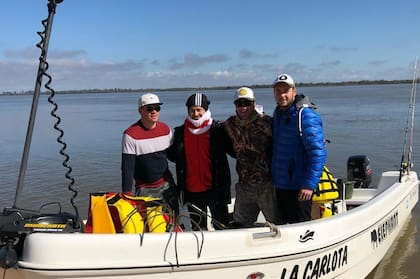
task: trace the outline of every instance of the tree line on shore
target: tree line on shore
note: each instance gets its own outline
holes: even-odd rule
[[[96,88],[90,89],[70,90],[56,91],[56,93],[63,94],[73,94],[96,93],[119,93],[142,92],[152,92],[173,91],[177,91],[218,90],[226,90],[235,89],[243,85],[237,86],[224,86],[204,87],[194,88],[188,87],[166,88],[165,89],[147,88],[136,89],[130,88],[110,88],[100,89]],[[297,83],[298,88],[299,87],[326,86],[345,86],[364,85],[397,84],[401,84],[412,83],[412,80],[394,80],[390,81],[386,80],[362,80],[360,81],[353,81],[333,82],[301,83]],[[0,95],[32,95],[34,91],[32,89],[28,91],[22,91],[4,92],[0,93]],[[259,85],[245,85],[254,89],[261,88],[267,88],[272,86],[265,84],[261,84]],[[50,94],[47,92],[43,92],[40,94]],[[420,81],[420,77],[419,79],[416,81]]]

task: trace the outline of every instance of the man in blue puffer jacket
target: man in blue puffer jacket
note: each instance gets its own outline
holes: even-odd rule
[[[273,84],[274,97],[277,103],[273,118],[273,146],[272,169],[272,180],[276,190],[281,224],[307,221],[311,220],[311,211],[313,190],[317,187],[326,159],[326,152],[321,118],[318,113],[314,110],[315,106],[304,95],[297,95],[297,92],[294,80],[288,74],[281,74],[275,80]]]

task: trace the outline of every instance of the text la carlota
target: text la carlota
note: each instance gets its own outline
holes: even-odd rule
[[[319,257],[314,260],[308,260],[305,264],[301,265],[297,264],[291,269],[283,268],[281,276],[281,279],[296,279],[300,278],[304,279],[321,278],[326,275],[342,267],[347,264],[347,245],[343,246],[329,253]]]

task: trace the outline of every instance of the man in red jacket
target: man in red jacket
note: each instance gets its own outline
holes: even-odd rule
[[[221,123],[213,120],[209,107],[210,102],[205,94],[199,93],[195,93],[188,98],[186,104],[188,114],[183,125],[175,128],[173,143],[168,150],[168,158],[176,164],[177,180],[178,186],[182,191],[190,213],[192,226],[192,230],[207,229],[207,207],[209,208],[212,216],[212,223],[216,229],[222,229],[227,227],[229,223],[228,210],[227,204],[230,203],[231,198],[230,189],[231,182],[229,165],[227,159],[224,142],[225,136],[224,129]]]

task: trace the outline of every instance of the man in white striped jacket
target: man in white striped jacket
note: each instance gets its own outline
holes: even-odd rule
[[[141,96],[139,100],[138,110],[141,116],[139,120],[124,131],[122,142],[122,192],[126,194],[132,194],[133,179],[135,183],[135,196],[147,196],[168,199],[165,195],[169,190],[174,190],[175,185],[173,181],[173,177],[168,168],[168,163],[166,155],[166,149],[170,146],[172,139],[172,129],[166,124],[159,121],[160,110],[162,104],[156,94],[148,93]],[[171,195],[171,198],[178,198]]]

